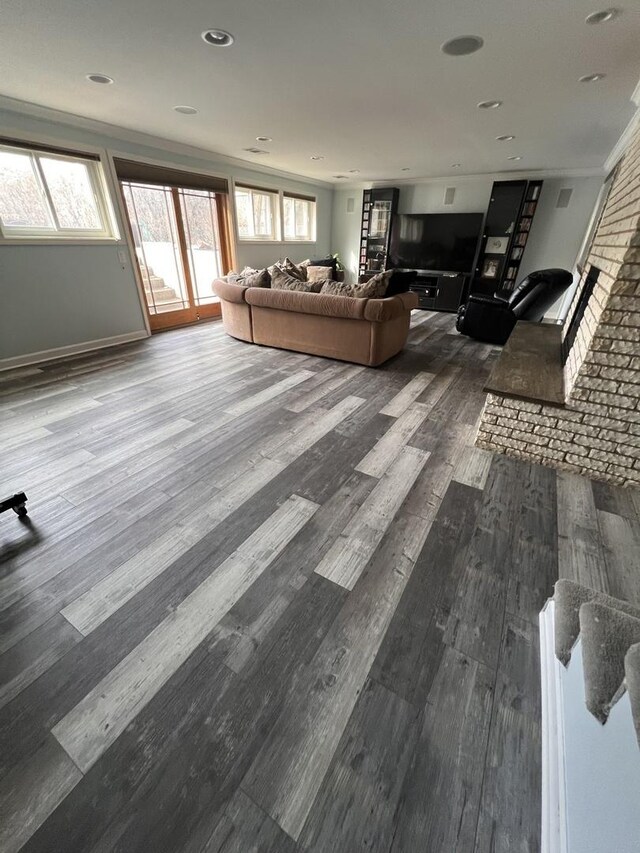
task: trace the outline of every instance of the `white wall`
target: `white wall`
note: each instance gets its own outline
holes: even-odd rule
[[[130,257],[123,267],[117,255],[126,245],[122,242],[99,245],[0,245],[0,359],[26,358],[30,354],[128,335],[145,334],[145,323]],[[269,244],[237,243],[237,265],[263,266],[287,254],[294,260],[327,255],[331,250],[332,188],[277,174],[242,167],[217,159],[215,155],[185,153],[178,148],[170,151],[161,140],[132,141],[118,135],[118,129],[106,126],[98,131],[70,123],[38,118],[26,114],[0,109],[0,135],[18,134],[35,142],[40,140],[65,146],[86,146],[145,160],[157,161],[196,171],[203,171],[272,188],[315,195],[317,199],[317,239],[315,243]],[[120,232],[124,235],[123,223],[118,221]]]
[[[598,177],[564,179],[560,178],[545,179],[532,229],[522,261],[520,279],[533,270],[548,267],[562,267],[572,270],[603,180]],[[399,213],[486,212],[490,199],[493,180],[500,180],[500,176],[480,176],[468,178],[427,181],[400,187]],[[357,276],[361,210],[362,206],[362,189],[341,189],[334,192],[333,209],[332,243],[346,267],[351,281]],[[559,190],[570,187],[573,191],[568,209],[555,208]],[[453,205],[444,205],[444,195],[446,187],[456,187]],[[348,198],[354,198],[354,214],[347,213]]]

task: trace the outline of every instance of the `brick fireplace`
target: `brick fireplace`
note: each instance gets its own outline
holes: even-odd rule
[[[585,270],[573,300],[563,334],[565,405],[552,405],[544,401],[528,400],[506,394],[488,394],[480,422],[476,442],[479,447],[577,472],[583,475],[619,484],[640,485],[640,134],[638,130],[617,168],[603,212],[591,244]]]

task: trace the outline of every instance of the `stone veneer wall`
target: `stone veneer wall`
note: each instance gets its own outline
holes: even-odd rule
[[[588,305],[565,368],[566,403],[564,408],[489,394],[481,418],[476,442],[479,447],[577,472],[583,475],[620,484],[640,484],[640,134],[639,130],[621,161],[591,247],[586,267],[596,265],[601,273]],[[572,316],[581,288],[578,289],[568,316]]]

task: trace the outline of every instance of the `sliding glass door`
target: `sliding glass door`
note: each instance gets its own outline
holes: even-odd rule
[[[220,304],[212,289],[212,281],[228,272],[230,261],[229,243],[226,214],[226,196],[210,190],[131,181],[121,181],[122,188],[152,330],[164,329],[220,315]]]

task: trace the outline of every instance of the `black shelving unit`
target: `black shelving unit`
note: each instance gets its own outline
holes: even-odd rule
[[[519,270],[537,207],[543,182],[539,180],[499,181],[493,184],[478,260],[471,288],[472,292],[491,294],[498,290],[513,290],[518,280]]]
[[[387,268],[392,222],[398,210],[399,188],[371,188],[364,191],[363,198],[359,263],[359,277],[366,279]]]

